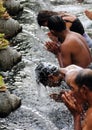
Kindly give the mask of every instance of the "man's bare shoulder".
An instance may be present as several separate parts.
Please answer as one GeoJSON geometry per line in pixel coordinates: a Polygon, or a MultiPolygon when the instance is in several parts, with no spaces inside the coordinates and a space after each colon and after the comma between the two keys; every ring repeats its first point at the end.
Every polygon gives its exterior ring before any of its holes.
{"type": "Polygon", "coordinates": [[[71,31],[67,36],[65,40],[66,43],[76,44],[74,43],[79,42],[79,38],[80,39],[83,37],[79,34],[71,31]]]}
{"type": "Polygon", "coordinates": [[[65,48],[66,49],[67,47],[67,50],[75,50],[75,47],[76,49],[80,47],[81,42],[78,37],[77,37],[74,35],[68,35],[62,45],[64,49],[65,48]]]}
{"type": "Polygon", "coordinates": [[[83,68],[74,64],[70,65],[65,68],[70,70],[71,69],[79,69],[77,70],[83,69],[83,68]]]}
{"type": "Polygon", "coordinates": [[[65,73],[70,74],[71,72],[76,73],[83,69],[82,67],[72,64],[73,65],[70,65],[64,68],[61,68],[60,70],[65,73]]]}

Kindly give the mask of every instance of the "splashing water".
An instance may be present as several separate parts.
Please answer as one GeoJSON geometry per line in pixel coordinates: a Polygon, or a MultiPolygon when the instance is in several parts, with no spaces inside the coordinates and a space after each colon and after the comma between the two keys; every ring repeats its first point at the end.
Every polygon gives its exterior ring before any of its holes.
{"type": "Polygon", "coordinates": [[[37,0],[39,1],[33,0],[21,0],[24,4],[25,8],[23,13],[19,20],[20,24],[21,22],[23,26],[23,32],[16,36],[15,41],[20,42],[20,44],[16,47],[23,55],[24,68],[21,64],[15,68],[17,70],[12,70],[8,72],[10,77],[7,84],[11,85],[8,83],[11,82],[12,78],[14,79],[14,84],[13,82],[12,87],[16,89],[11,92],[14,93],[20,97],[21,97],[22,101],[22,105],[19,109],[12,113],[6,118],[4,119],[0,119],[0,130],[52,130],[72,130],[73,128],[73,122],[71,118],[71,114],[68,114],[68,111],[63,103],[58,103],[51,99],[50,100],[49,94],[56,92],[60,91],[56,88],[51,89],[47,87],[45,88],[41,85],[37,85],[35,79],[34,69],[39,61],[43,61],[50,62],[54,64],[58,65],[57,62],[56,58],[46,51],[43,48],[45,41],[48,40],[46,33],[49,30],[44,30],[42,29],[37,25],[36,18],[37,13],[42,9],[57,10],[57,11],[62,10],[70,12],[76,14],[80,18],[86,29],[91,30],[91,26],[92,21],[88,20],[84,14],[83,11],[86,9],[91,9],[92,5],[92,1],[90,0],[90,4],[86,4],[82,3],[83,4],[77,4],[77,1],[74,3],[75,0],[69,0],[65,1],[61,0],[37,0]]]}

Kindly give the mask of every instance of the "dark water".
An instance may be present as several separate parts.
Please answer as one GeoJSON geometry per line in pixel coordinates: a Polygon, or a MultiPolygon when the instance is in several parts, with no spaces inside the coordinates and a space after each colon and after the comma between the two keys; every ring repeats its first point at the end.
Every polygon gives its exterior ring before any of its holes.
{"type": "Polygon", "coordinates": [[[92,4],[91,0],[88,0],[83,3],[79,4],[76,0],[65,0],[67,1],[59,0],[50,0],[52,1],[46,0],[20,0],[21,2],[24,6],[24,10],[21,16],[18,17],[18,21],[19,21],[23,28],[23,29],[22,33],[19,33],[16,37],[12,39],[12,42],[14,42],[18,44],[13,47],[15,48],[22,53],[22,62],[21,62],[10,71],[9,72],[5,72],[6,77],[7,75],[6,82],[7,86],[8,86],[11,93],[14,93],[22,99],[22,103],[21,107],[14,112],[10,114],[7,118],[1,118],[0,121],[0,130],[67,130],[71,129],[73,123],[71,115],[63,103],[57,103],[51,99],[49,98],[48,94],[53,91],[58,93],[59,89],[51,88],[53,89],[46,88],[46,89],[42,86],[38,86],[36,83],[35,78],[35,74],[34,70],[36,66],[39,61],[45,61],[53,63],[57,65],[58,65],[57,59],[50,53],[46,51],[43,44],[47,39],[44,32],[48,31],[46,30],[41,30],[38,25],[36,19],[37,14],[39,10],[44,9],[49,9],[57,11],[60,10],[68,11],[77,15],[81,20],[85,28],[86,32],[90,33],[91,35],[92,31],[92,21],[87,18],[83,13],[85,9],[90,9],[92,8],[92,4]]]}

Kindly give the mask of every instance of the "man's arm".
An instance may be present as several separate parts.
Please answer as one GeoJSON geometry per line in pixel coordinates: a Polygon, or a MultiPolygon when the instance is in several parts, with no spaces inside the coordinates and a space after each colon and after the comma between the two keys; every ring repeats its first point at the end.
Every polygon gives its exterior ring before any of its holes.
{"type": "Polygon", "coordinates": [[[63,45],[63,43],[60,47],[60,54],[57,54],[58,61],[60,62],[62,59],[63,67],[65,67],[69,65],[74,64],[72,62],[71,55],[71,51],[69,46],[67,45],[63,45]]]}
{"type": "Polygon", "coordinates": [[[81,121],[81,117],[79,113],[78,115],[74,116],[73,115],[74,123],[74,130],[82,130],[81,121]]]}
{"type": "Polygon", "coordinates": [[[58,52],[56,55],[57,58],[59,63],[60,67],[65,67],[63,63],[63,59],[61,53],[62,52],[58,52]]]}

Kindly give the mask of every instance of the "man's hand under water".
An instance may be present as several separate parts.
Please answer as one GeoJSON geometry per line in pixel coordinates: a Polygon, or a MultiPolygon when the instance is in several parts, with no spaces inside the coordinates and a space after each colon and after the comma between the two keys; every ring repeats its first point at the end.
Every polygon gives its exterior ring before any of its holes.
{"type": "Polygon", "coordinates": [[[57,102],[63,102],[62,98],[62,94],[66,93],[65,92],[63,89],[59,94],[55,93],[54,93],[48,96],[52,97],[50,98],[56,101],[57,102]]]}

